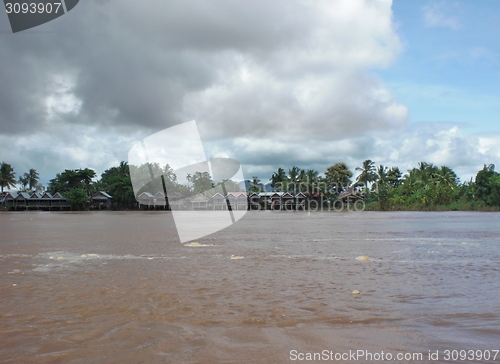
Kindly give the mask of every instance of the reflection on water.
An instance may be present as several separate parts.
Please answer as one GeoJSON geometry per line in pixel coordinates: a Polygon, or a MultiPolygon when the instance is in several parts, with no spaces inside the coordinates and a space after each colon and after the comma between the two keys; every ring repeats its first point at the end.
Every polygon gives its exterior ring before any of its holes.
{"type": "Polygon", "coordinates": [[[425,352],[438,349],[496,349],[500,338],[499,213],[374,213],[308,213],[264,212],[248,213],[238,224],[188,245],[180,245],[170,213],[101,212],[84,214],[28,213],[0,213],[0,356],[3,362],[57,363],[61,362],[184,363],[290,363],[290,350],[310,352],[326,349],[334,351],[362,350],[401,352],[425,352]]]}

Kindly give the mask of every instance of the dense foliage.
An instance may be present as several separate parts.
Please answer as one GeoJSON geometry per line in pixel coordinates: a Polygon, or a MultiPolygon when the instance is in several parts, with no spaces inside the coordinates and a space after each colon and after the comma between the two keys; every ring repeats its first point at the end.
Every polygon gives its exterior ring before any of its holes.
{"type": "MultiPolygon", "coordinates": [[[[271,186],[278,191],[296,191],[295,186],[300,185],[300,191],[310,196],[314,193],[320,193],[326,201],[334,202],[342,192],[350,188],[357,194],[363,196],[368,209],[381,210],[498,210],[500,206],[500,174],[495,171],[495,165],[485,165],[483,169],[477,173],[475,179],[461,183],[453,170],[446,166],[437,167],[431,163],[423,162],[403,175],[398,167],[388,168],[382,165],[376,166],[372,160],[366,160],[355,170],[360,171],[355,183],[352,182],[353,173],[345,163],[336,163],[326,169],[324,177],[318,176],[318,172],[301,170],[296,167],[292,167],[287,174],[283,168],[279,168],[271,177],[271,186]]],[[[253,177],[254,182],[259,177],[253,177]]],[[[250,187],[255,189],[255,183],[250,187]]]]}
{"type": "MultiPolygon", "coordinates": [[[[500,206],[500,175],[493,164],[485,165],[470,181],[460,182],[455,172],[447,166],[438,167],[431,163],[421,162],[414,168],[403,174],[398,167],[389,168],[382,165],[376,166],[372,160],[365,160],[360,167],[354,169],[360,173],[353,182],[353,173],[344,162],[336,163],[327,168],[322,175],[313,169],[305,170],[294,166],[287,170],[280,168],[270,177],[269,185],[273,191],[291,192],[295,194],[301,192],[310,198],[321,196],[326,203],[332,203],[346,190],[364,197],[367,209],[389,210],[498,210],[500,206]]],[[[208,172],[193,172],[180,177],[184,182],[180,182],[169,165],[163,167],[156,163],[150,163],[139,166],[130,166],[123,160],[119,165],[105,170],[97,180],[95,170],[87,168],[63,171],[50,181],[47,189],[49,193],[61,192],[76,209],[83,209],[91,195],[99,191],[104,191],[113,195],[113,208],[130,208],[137,204],[131,181],[132,176],[142,188],[134,192],[138,195],[143,192],[176,191],[187,197],[199,193],[206,193],[212,188],[221,193],[241,191],[242,186],[230,180],[224,181],[224,187],[212,181],[208,172]]],[[[31,169],[16,181],[14,169],[8,163],[2,162],[0,166],[0,185],[2,189],[14,187],[18,182],[21,186],[21,190],[31,192],[39,191],[44,187],[38,183],[39,175],[35,169],[31,169]]],[[[266,186],[256,175],[251,180],[245,181],[246,189],[250,192],[260,192],[266,190],[266,186]]]]}
{"type": "Polygon", "coordinates": [[[87,204],[88,198],[84,190],[76,188],[65,192],[65,196],[67,200],[71,205],[72,210],[84,210],[87,204]]]}

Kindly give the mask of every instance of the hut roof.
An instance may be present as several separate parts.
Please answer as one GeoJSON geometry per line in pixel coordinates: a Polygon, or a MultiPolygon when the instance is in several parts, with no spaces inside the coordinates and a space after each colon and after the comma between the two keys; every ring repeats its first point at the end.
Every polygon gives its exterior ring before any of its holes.
{"type": "Polygon", "coordinates": [[[220,192],[216,192],[212,197],[213,198],[224,198],[224,197],[220,192]]]}
{"type": "Polygon", "coordinates": [[[166,192],[168,193],[166,194],[170,197],[174,197],[183,198],[186,197],[180,193],[176,191],[175,191],[171,193],[166,192]]]}
{"type": "Polygon", "coordinates": [[[112,199],[113,197],[107,193],[103,191],[99,191],[99,194],[103,195],[105,197],[110,198],[112,199]]]}
{"type": "Polygon", "coordinates": [[[228,192],[227,195],[230,196],[230,195],[236,197],[241,197],[243,196],[245,197],[249,194],[246,192],[228,192]]]}
{"type": "Polygon", "coordinates": [[[207,202],[209,199],[207,197],[200,193],[198,193],[198,194],[191,198],[191,202],[207,202]]]}
{"type": "Polygon", "coordinates": [[[342,200],[343,199],[351,197],[356,198],[360,198],[360,197],[357,192],[353,187],[349,187],[344,191],[339,194],[338,199],[342,200]]]}
{"type": "Polygon", "coordinates": [[[45,192],[42,196],[41,199],[53,199],[53,197],[49,192],[45,192]]]}
{"type": "Polygon", "coordinates": [[[31,199],[40,199],[41,197],[41,195],[40,194],[35,192],[35,193],[32,194],[30,198],[31,199]]]}
{"type": "Polygon", "coordinates": [[[258,194],[260,197],[264,197],[276,195],[280,196],[284,194],[284,192],[261,192],[258,194]]]}
{"type": "Polygon", "coordinates": [[[9,195],[11,199],[16,199],[18,195],[18,193],[17,192],[9,191],[10,192],[6,192],[4,198],[5,199],[9,198],[9,195]]]}
{"type": "Polygon", "coordinates": [[[141,193],[139,196],[138,194],[138,198],[144,197],[149,198],[154,198],[154,197],[151,193],[147,192],[145,192],[141,193]]]}
{"type": "Polygon", "coordinates": [[[281,197],[286,193],[284,192],[274,192],[270,194],[270,197],[281,197]]]}
{"type": "Polygon", "coordinates": [[[19,192],[19,193],[15,199],[18,200],[25,200],[30,199],[30,196],[28,192],[19,192]]]}
{"type": "Polygon", "coordinates": [[[53,199],[55,199],[66,200],[66,199],[61,193],[57,192],[53,195],[53,199]]]}

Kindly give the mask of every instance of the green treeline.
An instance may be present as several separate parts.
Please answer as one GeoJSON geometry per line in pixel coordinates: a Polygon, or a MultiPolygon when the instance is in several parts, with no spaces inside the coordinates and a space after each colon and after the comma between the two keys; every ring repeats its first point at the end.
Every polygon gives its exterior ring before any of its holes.
{"type": "MultiPolygon", "coordinates": [[[[271,176],[271,186],[278,191],[303,192],[324,196],[325,200],[333,202],[345,191],[349,189],[355,194],[363,197],[367,209],[372,210],[487,210],[498,211],[500,206],[500,174],[496,172],[494,164],[484,165],[483,169],[477,172],[476,177],[468,181],[461,183],[455,172],[450,168],[446,166],[437,167],[431,163],[420,162],[418,166],[407,171],[404,175],[398,167],[389,168],[382,165],[376,166],[372,160],[365,160],[360,167],[354,169],[360,173],[353,181],[353,173],[345,163],[337,163],[327,168],[323,176],[319,176],[317,171],[309,170],[300,170],[296,167],[292,167],[287,173],[281,167],[271,176]]],[[[253,177],[254,182],[259,179],[253,177]]]]}
{"type": "MultiPolygon", "coordinates": [[[[492,164],[484,166],[470,181],[460,182],[455,172],[447,166],[438,167],[431,163],[421,162],[415,167],[403,174],[398,167],[388,168],[382,165],[376,166],[372,160],[366,160],[354,170],[360,174],[354,179],[354,174],[344,162],[336,163],[327,168],[322,175],[313,169],[304,170],[294,166],[287,170],[280,168],[272,174],[269,183],[273,191],[303,193],[309,198],[321,198],[326,204],[332,204],[347,190],[363,198],[367,209],[374,210],[486,210],[497,211],[500,207],[500,175],[492,164]]],[[[131,169],[135,180],[141,185],[141,179],[151,180],[150,175],[163,176],[144,186],[139,192],[145,191],[154,192],[163,191],[163,183],[167,191],[177,191],[186,197],[205,192],[213,188],[222,193],[221,185],[215,186],[208,173],[198,172],[186,176],[187,184],[183,185],[177,181],[177,177],[169,166],[162,167],[156,163],[139,166],[129,166],[127,162],[122,161],[119,165],[105,170],[97,180],[95,171],[89,168],[62,171],[50,181],[46,189],[49,193],[61,192],[76,209],[84,209],[89,197],[99,191],[105,191],[113,196],[113,208],[133,208],[136,203],[131,181],[131,169]]],[[[1,189],[21,186],[21,191],[42,193],[46,188],[38,182],[39,176],[35,169],[31,169],[16,180],[14,169],[8,163],[2,162],[0,166],[0,183],[1,189]]],[[[244,181],[249,192],[263,192],[266,186],[255,176],[250,180],[244,181]]],[[[240,186],[237,182],[225,181],[226,191],[240,191],[240,186]]]]}

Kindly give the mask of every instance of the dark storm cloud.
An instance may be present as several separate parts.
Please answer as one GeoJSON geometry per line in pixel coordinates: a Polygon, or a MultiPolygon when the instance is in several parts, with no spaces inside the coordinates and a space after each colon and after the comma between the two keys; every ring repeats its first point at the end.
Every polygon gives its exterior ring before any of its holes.
{"type": "Polygon", "coordinates": [[[54,74],[72,74],[76,83],[70,92],[83,103],[77,119],[69,118],[65,121],[87,124],[133,124],[155,128],[167,127],[183,121],[183,99],[186,93],[201,90],[211,85],[224,62],[232,62],[224,52],[232,50],[265,52],[293,39],[297,39],[307,26],[305,12],[299,18],[287,3],[269,5],[263,2],[195,2],[188,6],[185,2],[87,1],[68,15],[36,29],[55,31],[51,33],[2,34],[0,41],[0,58],[2,62],[0,69],[0,125],[4,133],[21,134],[43,128],[47,116],[44,98],[54,86],[50,76],[54,74]]]}
{"type": "MultiPolygon", "coordinates": [[[[414,141],[405,130],[408,120],[408,108],[399,104],[383,82],[367,70],[389,66],[401,50],[399,38],[393,28],[390,2],[361,0],[245,2],[227,1],[197,2],[175,1],[89,1],[82,2],[67,15],[37,28],[44,33],[0,33],[0,140],[2,159],[10,161],[21,171],[40,164],[48,177],[66,168],[94,167],[100,172],[126,158],[128,148],[148,135],[182,122],[196,119],[202,136],[212,156],[234,157],[251,170],[260,170],[265,175],[278,166],[296,165],[321,170],[338,161],[346,161],[352,167],[375,153],[381,163],[407,159],[420,152],[444,161],[453,159],[446,145],[435,144],[419,149],[418,144],[426,135],[418,134],[419,141],[414,141]]],[[[474,145],[474,141],[457,138],[448,145],[474,145]]],[[[0,14],[0,30],[6,28],[6,14],[0,14]]]]}

